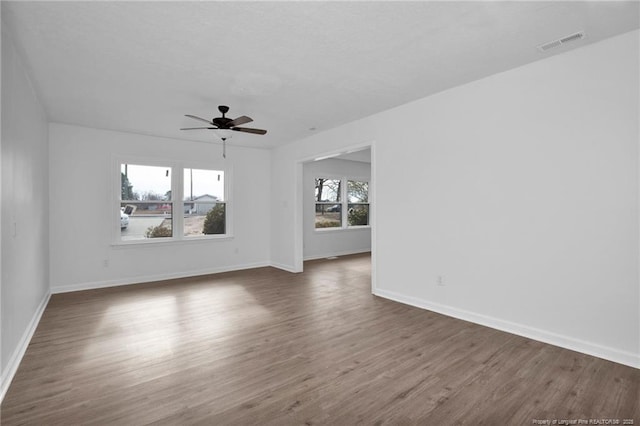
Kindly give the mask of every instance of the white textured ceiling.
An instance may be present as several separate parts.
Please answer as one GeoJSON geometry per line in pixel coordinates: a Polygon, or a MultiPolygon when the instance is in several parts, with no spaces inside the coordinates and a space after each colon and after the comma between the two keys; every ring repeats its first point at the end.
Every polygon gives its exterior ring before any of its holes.
{"type": "Polygon", "coordinates": [[[211,141],[215,137],[208,131],[181,132],[178,128],[201,124],[184,117],[184,113],[210,118],[218,116],[217,105],[230,105],[229,117],[248,115],[255,121],[245,126],[268,129],[267,136],[234,133],[234,144],[270,148],[309,135],[312,128],[321,131],[426,96],[430,94],[638,28],[639,2],[176,2],[2,2],[3,26],[8,26],[25,60],[51,121],[192,140],[211,141]],[[587,38],[545,53],[536,50],[537,45],[582,30],[586,31],[587,38]]]}

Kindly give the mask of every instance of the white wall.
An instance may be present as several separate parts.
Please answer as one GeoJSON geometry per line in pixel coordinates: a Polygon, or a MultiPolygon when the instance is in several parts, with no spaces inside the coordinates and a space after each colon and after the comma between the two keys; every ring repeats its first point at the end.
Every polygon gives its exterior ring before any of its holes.
{"type": "Polygon", "coordinates": [[[327,159],[303,164],[304,193],[303,197],[304,259],[311,259],[371,251],[371,228],[354,228],[334,230],[330,229],[324,229],[319,231],[315,229],[315,201],[314,194],[316,177],[356,178],[369,182],[371,174],[371,168],[369,163],[337,159],[327,159]]]}
{"type": "Polygon", "coordinates": [[[272,257],[275,264],[294,271],[301,260],[298,239],[300,214],[288,204],[299,198],[297,160],[373,140],[373,177],[376,187],[373,252],[377,294],[640,367],[639,223],[638,142],[639,31],[629,33],[467,84],[305,139],[275,150],[272,161],[273,185],[278,188],[272,208],[272,257]],[[445,286],[436,286],[436,276],[443,276],[445,286]]]}
{"type": "Polygon", "coordinates": [[[22,62],[10,37],[3,27],[2,34],[2,130],[1,134],[2,178],[1,206],[2,210],[1,234],[2,256],[1,285],[1,368],[2,376],[1,399],[16,369],[49,295],[49,278],[48,259],[49,255],[48,190],[48,155],[47,118],[28,77],[22,62]]]}
{"type": "Polygon", "coordinates": [[[52,123],[49,128],[51,149],[50,209],[51,231],[51,289],[55,292],[130,283],[268,265],[270,257],[270,151],[237,147],[229,143],[226,162],[232,164],[233,170],[232,194],[234,230],[234,239],[146,245],[113,246],[113,181],[119,177],[113,173],[113,166],[120,155],[157,158],[185,162],[192,161],[217,163],[221,161],[222,145],[177,140],[52,123]]]}

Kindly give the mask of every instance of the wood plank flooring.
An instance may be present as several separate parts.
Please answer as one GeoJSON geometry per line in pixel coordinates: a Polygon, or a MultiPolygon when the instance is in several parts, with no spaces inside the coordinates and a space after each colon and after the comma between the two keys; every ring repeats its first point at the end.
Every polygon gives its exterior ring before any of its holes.
{"type": "Polygon", "coordinates": [[[301,275],[268,268],[130,286],[53,295],[1,408],[1,425],[180,425],[185,424],[230,425],[447,425],[451,424],[530,425],[536,420],[632,419],[640,426],[640,370],[621,365],[372,296],[370,292],[370,258],[367,254],[307,262],[301,275]]]}

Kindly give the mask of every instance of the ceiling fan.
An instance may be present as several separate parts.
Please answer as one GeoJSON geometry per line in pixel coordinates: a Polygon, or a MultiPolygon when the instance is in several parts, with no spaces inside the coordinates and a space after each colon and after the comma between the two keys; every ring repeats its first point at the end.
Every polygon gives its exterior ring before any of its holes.
{"type": "Polygon", "coordinates": [[[184,116],[207,123],[209,125],[205,127],[194,127],[182,128],[179,130],[194,130],[207,129],[216,131],[215,133],[223,140],[223,157],[226,158],[226,140],[232,136],[231,131],[235,131],[254,134],[263,135],[267,133],[267,130],[242,127],[237,127],[239,126],[253,121],[249,116],[241,116],[235,119],[228,118],[224,115],[230,110],[228,106],[221,105],[217,108],[223,116],[214,118],[209,120],[196,116],[188,114],[184,116]]]}

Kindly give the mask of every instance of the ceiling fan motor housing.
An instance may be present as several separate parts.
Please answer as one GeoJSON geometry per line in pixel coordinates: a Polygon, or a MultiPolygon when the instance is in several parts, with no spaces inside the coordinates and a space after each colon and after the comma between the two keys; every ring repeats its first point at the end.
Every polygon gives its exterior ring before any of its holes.
{"type": "Polygon", "coordinates": [[[212,118],[212,123],[213,123],[220,128],[224,129],[225,128],[229,128],[228,123],[234,120],[231,119],[224,116],[229,111],[229,107],[224,105],[219,105],[218,108],[222,115],[222,117],[220,117],[212,118]]]}
{"type": "Polygon", "coordinates": [[[225,117],[216,117],[218,118],[213,118],[212,121],[217,127],[223,129],[231,127],[227,124],[233,121],[232,119],[225,117]]]}

